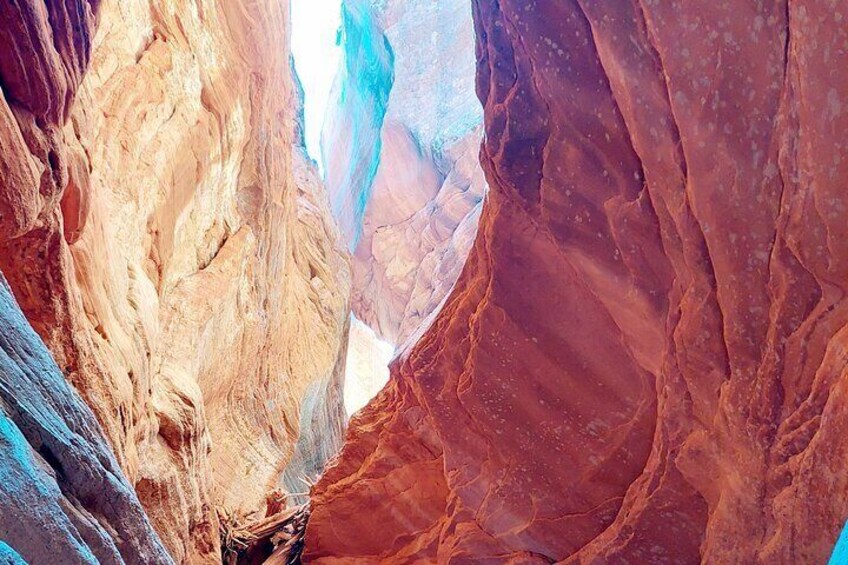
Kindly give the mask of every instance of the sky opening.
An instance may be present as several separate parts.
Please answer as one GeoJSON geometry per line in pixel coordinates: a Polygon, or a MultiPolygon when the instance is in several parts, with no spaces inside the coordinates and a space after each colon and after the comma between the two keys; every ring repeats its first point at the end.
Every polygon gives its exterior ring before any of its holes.
{"type": "Polygon", "coordinates": [[[323,164],[321,160],[320,144],[321,130],[333,82],[342,52],[341,47],[338,43],[338,33],[341,21],[341,0],[292,0],[291,6],[292,16],[292,51],[296,70],[304,90],[304,123],[307,152],[316,161],[323,174],[323,164]]]}

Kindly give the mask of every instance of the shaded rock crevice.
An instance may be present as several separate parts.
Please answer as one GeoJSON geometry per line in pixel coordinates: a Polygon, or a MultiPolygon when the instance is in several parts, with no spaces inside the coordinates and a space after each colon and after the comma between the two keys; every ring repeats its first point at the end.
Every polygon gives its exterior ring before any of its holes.
{"type": "Polygon", "coordinates": [[[152,527],[131,485],[124,476],[92,412],[68,384],[40,339],[30,327],[14,300],[5,279],[0,276],[0,313],[4,330],[0,336],[0,441],[4,448],[4,462],[0,469],[3,501],[0,511],[0,530],[4,542],[29,563],[51,562],[59,554],[67,563],[172,563],[171,559],[152,527]]]}

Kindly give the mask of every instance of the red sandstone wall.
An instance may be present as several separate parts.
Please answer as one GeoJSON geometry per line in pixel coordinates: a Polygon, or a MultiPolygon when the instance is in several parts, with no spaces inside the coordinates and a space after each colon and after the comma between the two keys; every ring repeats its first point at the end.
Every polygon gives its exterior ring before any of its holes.
{"type": "Polygon", "coordinates": [[[394,367],[391,385],[352,423],[344,453],[316,487],[307,538],[308,558],[329,564],[339,555],[389,563],[542,563],[560,560],[577,563],[819,563],[825,560],[848,513],[846,374],[848,335],[848,154],[843,136],[848,127],[847,5],[843,2],[583,1],[475,0],[479,94],[485,105],[486,139],[480,155],[492,189],[468,264],[444,310],[418,345],[394,367]]]}

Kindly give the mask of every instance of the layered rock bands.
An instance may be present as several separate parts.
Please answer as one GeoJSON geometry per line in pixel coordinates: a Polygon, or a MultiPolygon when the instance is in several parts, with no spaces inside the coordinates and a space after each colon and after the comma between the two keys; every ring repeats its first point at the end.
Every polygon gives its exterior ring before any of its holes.
{"type": "Polygon", "coordinates": [[[389,387],[353,420],[341,457],[315,488],[306,546],[311,562],[413,563],[820,563],[825,561],[848,512],[846,346],[848,342],[848,152],[843,134],[848,127],[847,5],[829,0],[734,2],[617,0],[579,1],[474,0],[479,92],[486,114],[481,159],[491,189],[469,259],[445,307],[418,344],[395,364],[389,387]]]}
{"type": "Polygon", "coordinates": [[[344,417],[341,400],[350,275],[319,179],[296,145],[296,95],[290,78],[287,1],[232,2],[228,0],[27,0],[0,5],[0,267],[23,313],[52,352],[61,374],[15,315],[14,301],[4,293],[4,329],[9,311],[18,334],[8,334],[0,379],[5,441],[15,449],[15,460],[0,467],[13,474],[9,488],[41,489],[41,497],[5,496],[0,501],[0,537],[8,550],[32,562],[45,562],[46,551],[61,552],[68,562],[127,559],[147,563],[172,558],[179,562],[220,562],[218,510],[241,516],[265,507],[265,494],[284,485],[302,490],[339,443],[344,417]],[[40,533],[21,538],[9,519],[55,524],[56,546],[46,550],[40,533]],[[62,373],[91,408],[93,416],[60,377],[62,373]],[[24,347],[35,363],[15,352],[24,347]]]}

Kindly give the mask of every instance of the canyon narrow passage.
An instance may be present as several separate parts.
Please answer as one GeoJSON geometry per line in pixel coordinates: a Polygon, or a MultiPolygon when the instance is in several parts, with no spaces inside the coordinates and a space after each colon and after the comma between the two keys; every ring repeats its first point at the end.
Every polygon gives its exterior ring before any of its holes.
{"type": "MultiPolygon", "coordinates": [[[[334,80],[342,62],[347,65],[348,54],[343,50],[342,21],[342,0],[323,0],[316,2],[309,0],[292,0],[292,53],[294,65],[303,95],[303,141],[309,155],[321,172],[327,169],[322,151],[322,130],[329,105],[336,105],[343,85],[334,86],[334,80]]],[[[344,379],[344,404],[348,415],[352,415],[367,404],[387,382],[389,374],[388,365],[394,355],[394,345],[379,338],[373,330],[364,324],[352,312],[344,379]]],[[[328,158],[333,161],[333,148],[328,148],[328,158]]],[[[330,168],[337,168],[335,162],[330,168]]]]}
{"type": "Polygon", "coordinates": [[[448,2],[416,3],[393,1],[380,5],[365,1],[292,0],[292,55],[304,98],[304,135],[306,148],[323,174],[333,212],[352,255],[352,315],[345,380],[345,398],[349,415],[363,407],[388,381],[388,365],[396,351],[412,345],[441,305],[457,279],[474,238],[486,185],[477,155],[482,131],[482,108],[474,90],[474,39],[470,5],[456,5],[448,2]]]}
{"type": "Polygon", "coordinates": [[[12,564],[526,565],[545,564],[848,564],[848,142],[848,0],[14,0],[0,4],[0,562],[12,564]]]}

